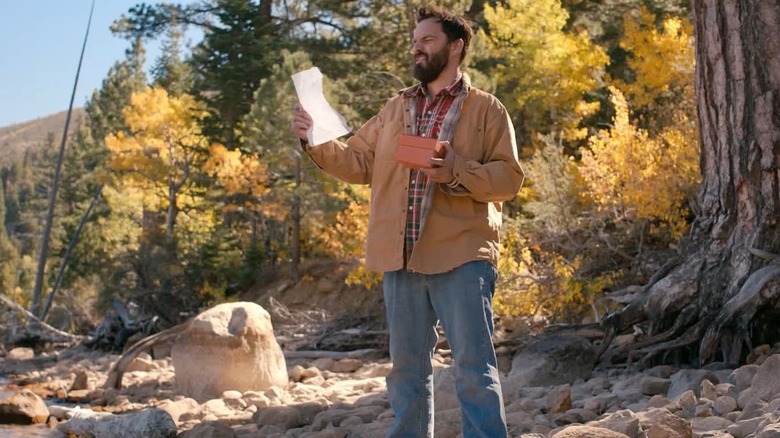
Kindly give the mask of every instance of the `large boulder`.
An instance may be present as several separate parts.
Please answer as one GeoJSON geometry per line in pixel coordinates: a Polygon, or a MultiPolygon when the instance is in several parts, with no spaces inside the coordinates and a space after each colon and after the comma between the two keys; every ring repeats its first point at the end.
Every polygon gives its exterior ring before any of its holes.
{"type": "Polygon", "coordinates": [[[262,391],[274,386],[286,387],[288,380],[286,365],[283,353],[275,338],[269,313],[258,304],[249,302],[237,302],[218,305],[202,313],[189,323],[187,328],[174,343],[171,352],[177,389],[187,396],[199,401],[217,398],[226,390],[249,391],[262,391]]]}
{"type": "Polygon", "coordinates": [[[16,391],[0,391],[0,424],[36,424],[45,423],[49,415],[48,409],[44,401],[34,393],[28,389],[23,389],[16,391]]]}
{"type": "Polygon", "coordinates": [[[558,334],[540,335],[529,344],[527,348],[515,356],[512,362],[512,367],[508,377],[514,385],[525,386],[555,386],[563,384],[573,384],[579,379],[587,380],[590,376],[596,357],[595,350],[588,340],[580,336],[558,334]]]}
{"type": "Polygon", "coordinates": [[[758,369],[752,380],[751,390],[751,398],[758,398],[765,401],[771,401],[776,398],[780,392],[780,354],[775,354],[768,357],[758,369]]]}

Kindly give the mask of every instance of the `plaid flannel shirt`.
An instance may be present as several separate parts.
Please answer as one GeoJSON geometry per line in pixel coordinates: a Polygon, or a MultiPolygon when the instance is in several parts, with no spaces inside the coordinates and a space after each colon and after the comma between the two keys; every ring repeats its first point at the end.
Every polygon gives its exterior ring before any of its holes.
{"type": "MultiPolygon", "coordinates": [[[[424,88],[421,84],[414,93],[416,97],[416,110],[417,118],[416,123],[417,131],[416,135],[427,138],[437,138],[444,118],[449,110],[462,86],[462,76],[458,76],[454,82],[440,91],[429,100],[424,88]]],[[[409,196],[406,226],[405,253],[405,262],[409,259],[415,243],[419,236],[422,219],[422,203],[429,180],[423,172],[415,169],[411,171],[408,192],[409,196]]]]}

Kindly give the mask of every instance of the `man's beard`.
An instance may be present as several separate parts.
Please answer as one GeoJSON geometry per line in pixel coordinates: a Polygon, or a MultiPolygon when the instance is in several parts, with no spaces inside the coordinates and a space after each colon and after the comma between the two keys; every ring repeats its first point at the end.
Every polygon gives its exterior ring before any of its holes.
{"type": "Polygon", "coordinates": [[[424,63],[414,63],[412,69],[413,78],[414,77],[422,82],[422,84],[426,85],[436,80],[448,64],[448,45],[445,45],[442,49],[430,55],[424,54],[425,58],[424,63]]]}

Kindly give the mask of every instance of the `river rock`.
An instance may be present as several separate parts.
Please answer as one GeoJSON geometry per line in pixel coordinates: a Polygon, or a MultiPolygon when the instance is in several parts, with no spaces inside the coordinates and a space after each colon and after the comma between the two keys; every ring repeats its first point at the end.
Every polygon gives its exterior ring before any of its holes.
{"type": "Polygon", "coordinates": [[[5,398],[0,391],[0,424],[38,424],[45,423],[49,415],[48,409],[42,399],[34,393],[28,389],[22,389],[18,391],[9,391],[5,392],[5,398]]]}
{"type": "Polygon", "coordinates": [[[586,379],[590,376],[595,358],[595,351],[592,345],[585,339],[579,336],[554,334],[555,335],[543,335],[536,339],[523,351],[518,354],[512,361],[512,368],[509,374],[510,380],[514,382],[514,386],[550,386],[568,383],[572,384],[579,379],[586,379]]]}
{"type": "Polygon", "coordinates": [[[226,390],[248,391],[262,391],[273,386],[286,387],[289,380],[284,355],[275,338],[269,313],[256,303],[246,302],[219,304],[194,318],[187,329],[174,343],[171,352],[175,374],[176,387],[181,393],[198,401],[203,401],[219,397],[226,390]]]}

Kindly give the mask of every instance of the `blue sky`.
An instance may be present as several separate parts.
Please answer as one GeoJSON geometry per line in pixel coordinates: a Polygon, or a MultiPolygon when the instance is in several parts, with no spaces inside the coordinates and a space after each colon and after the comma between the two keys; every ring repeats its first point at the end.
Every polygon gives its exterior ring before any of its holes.
{"type": "MultiPolygon", "coordinates": [[[[68,109],[92,0],[0,0],[0,127],[31,120],[68,109]]],[[[144,0],[95,0],[95,8],[74,102],[74,107],[82,107],[94,90],[99,88],[109,69],[115,62],[123,58],[129,42],[112,34],[109,29],[110,24],[123,13],[144,0]]],[[[159,41],[146,42],[147,56],[147,70],[159,54],[159,41]]],[[[157,4],[155,0],[147,0],[146,4],[157,4]]]]}

